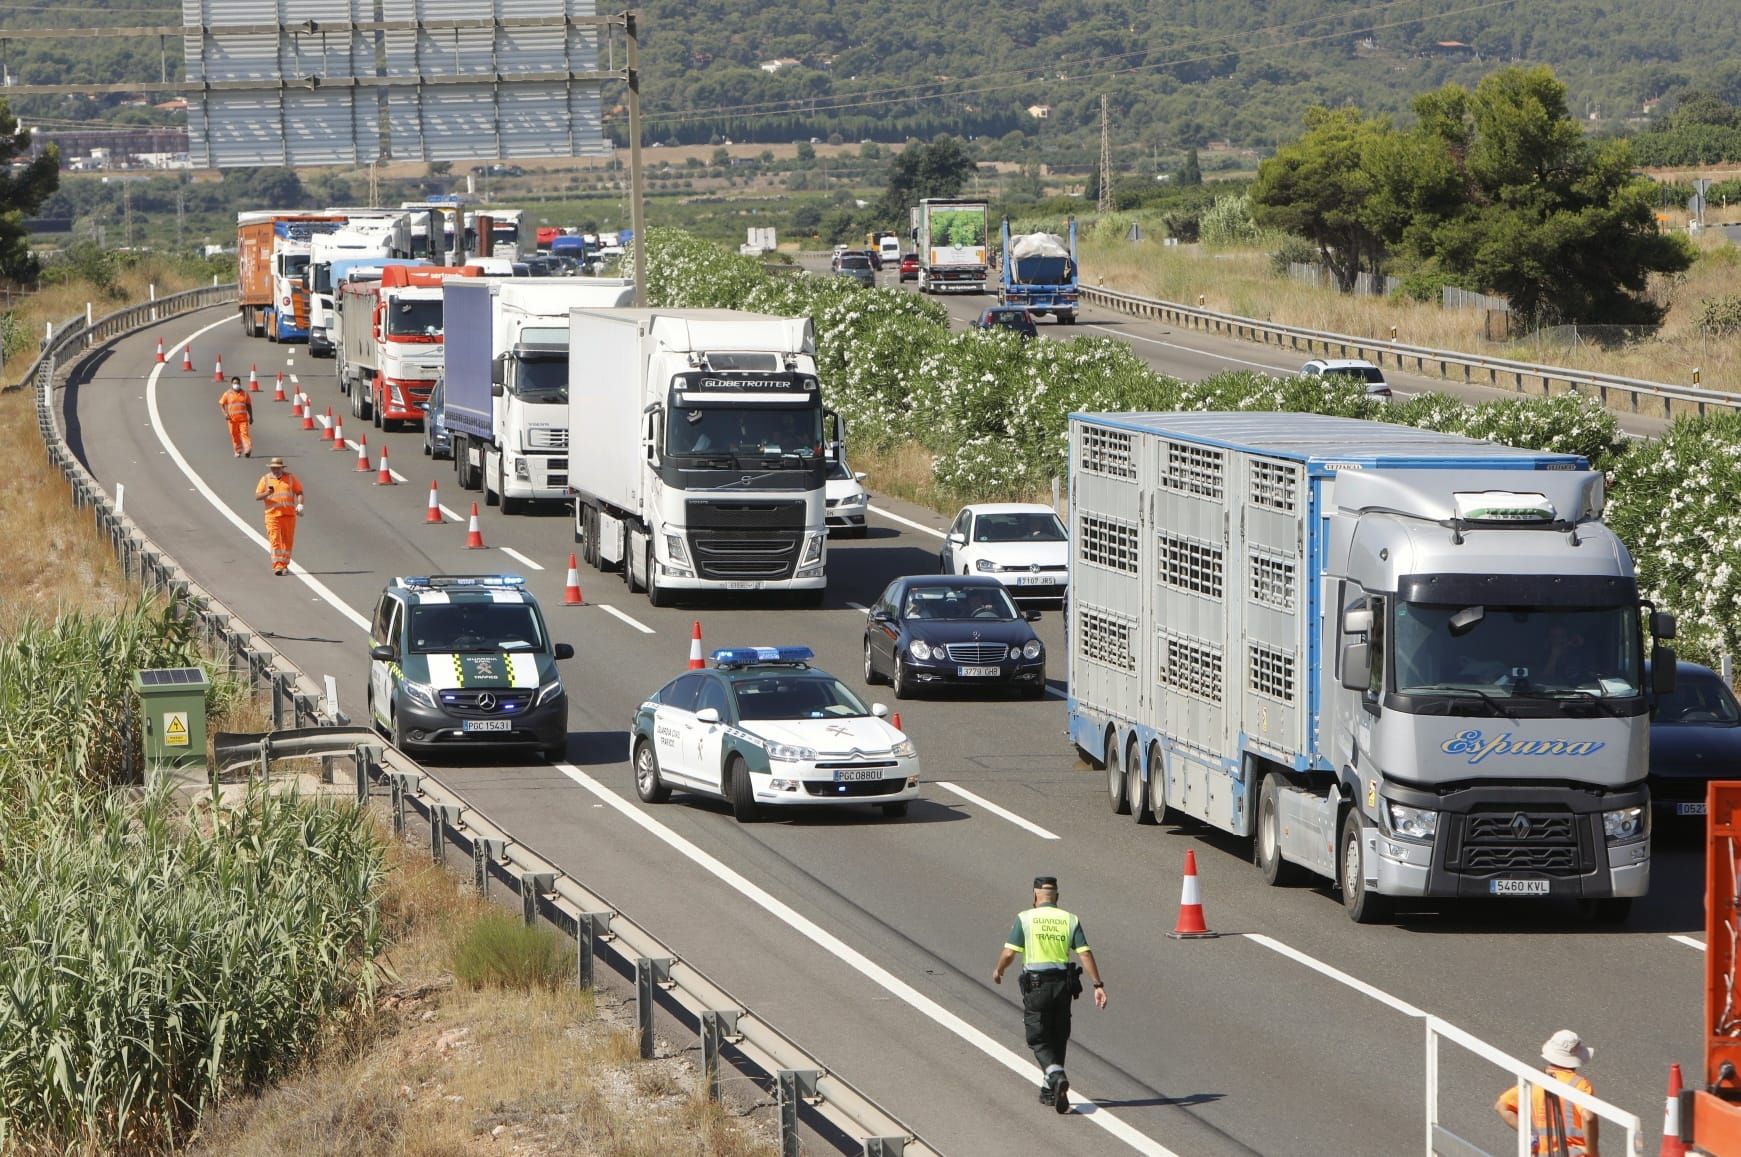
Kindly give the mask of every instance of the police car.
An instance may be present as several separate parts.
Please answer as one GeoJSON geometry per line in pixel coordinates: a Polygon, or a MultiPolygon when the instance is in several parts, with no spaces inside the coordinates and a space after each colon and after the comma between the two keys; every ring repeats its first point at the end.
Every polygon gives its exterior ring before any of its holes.
{"type": "Polygon", "coordinates": [[[368,705],[370,722],[404,752],[433,747],[525,747],[556,759],[566,752],[568,702],[555,662],[573,657],[571,645],[551,642],[537,603],[519,575],[442,575],[396,578],[383,590],[372,621],[368,705]]]}
{"type": "Polygon", "coordinates": [[[728,800],[739,823],[761,819],[765,809],[788,806],[877,804],[886,816],[902,817],[918,791],[920,765],[912,742],[886,720],[887,710],[881,703],[867,707],[854,692],[832,676],[809,665],[814,653],[806,646],[730,648],[713,653],[714,667],[692,670],[665,685],[638,707],[630,738],[630,752],[638,796],[646,803],[664,803],[674,788],[728,800]]]}

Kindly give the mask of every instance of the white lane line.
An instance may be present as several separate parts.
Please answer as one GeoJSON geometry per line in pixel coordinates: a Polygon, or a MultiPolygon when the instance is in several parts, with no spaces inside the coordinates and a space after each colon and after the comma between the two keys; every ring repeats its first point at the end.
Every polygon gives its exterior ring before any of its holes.
{"type": "Polygon", "coordinates": [[[860,612],[867,612],[868,608],[864,604],[854,601],[848,600],[845,604],[847,608],[860,612]]]}
{"type": "Polygon", "coordinates": [[[519,561],[531,569],[540,571],[545,569],[541,564],[512,548],[508,547],[500,547],[501,552],[519,561]]]}
{"type": "MultiPolygon", "coordinates": [[[[560,762],[553,765],[575,784],[593,793],[599,799],[841,962],[1028,1082],[1036,1085],[1042,1076],[1038,1067],[944,1006],[919,991],[714,857],[609,789],[571,763],[560,762]]],[[[1171,1150],[1100,1107],[1073,1081],[1070,1092],[1079,1100],[1073,1110],[1140,1153],[1157,1157],[1177,1157],[1171,1150]]]]}
{"type": "Polygon", "coordinates": [[[297,375],[292,372],[288,377],[293,385],[299,384],[299,379],[297,375]]]}
{"type": "Polygon", "coordinates": [[[469,516],[463,516],[444,505],[438,505],[438,508],[445,517],[452,521],[469,521],[469,516]]]}
{"type": "Polygon", "coordinates": [[[1262,934],[1245,933],[1245,939],[1260,944],[1325,976],[1411,1017],[1424,1018],[1427,1014],[1421,1009],[1372,985],[1290,946],[1262,934]]]}
{"type": "Polygon", "coordinates": [[[398,483],[408,483],[408,478],[394,470],[389,467],[389,475],[398,483]]]}
{"type": "Polygon", "coordinates": [[[645,634],[656,634],[655,630],[609,604],[595,604],[607,613],[645,634]]]}
{"type": "Polygon", "coordinates": [[[1056,840],[1060,837],[1046,829],[996,804],[949,781],[933,781],[939,786],[979,806],[989,812],[1044,839],[1056,840]]]}
{"type": "Polygon", "coordinates": [[[1096,329],[1127,341],[1141,341],[1184,352],[1255,368],[1273,373],[1292,374],[1293,370],[1282,367],[1209,351],[1119,330],[1113,327],[1092,324],[1083,328],[1096,329]]]}
{"type": "Polygon", "coordinates": [[[884,510],[879,507],[872,507],[869,512],[940,539],[945,537],[943,532],[884,510]]]}
{"type": "Polygon", "coordinates": [[[1055,688],[1048,686],[1045,692],[1045,697],[1060,700],[1067,700],[1068,697],[1066,693],[1055,688]]]}
{"type": "Polygon", "coordinates": [[[1678,934],[1671,934],[1667,937],[1673,941],[1677,942],[1701,952],[1707,951],[1706,944],[1692,937],[1678,934]]]}
{"type": "MultiPolygon", "coordinates": [[[[149,375],[146,397],[151,424],[160,444],[197,491],[222,515],[260,549],[269,554],[271,548],[265,537],[235,513],[193,469],[171,439],[161,417],[158,401],[157,390],[164,364],[155,364],[149,375]]],[[[293,561],[290,572],[312,591],[360,629],[367,631],[370,625],[369,620],[352,609],[329,588],[293,561]]],[[[227,318],[196,331],[176,346],[177,350],[217,326],[231,323],[227,318]]]]}

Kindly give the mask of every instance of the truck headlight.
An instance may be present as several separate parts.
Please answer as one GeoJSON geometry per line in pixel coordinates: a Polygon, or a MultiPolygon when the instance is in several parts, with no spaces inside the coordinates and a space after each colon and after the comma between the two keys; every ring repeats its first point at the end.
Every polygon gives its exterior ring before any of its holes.
{"type": "Polygon", "coordinates": [[[1427,842],[1435,839],[1438,814],[1435,810],[1411,807],[1385,800],[1386,815],[1391,833],[1401,838],[1427,842]]]}
{"type": "Polygon", "coordinates": [[[993,573],[998,572],[1001,568],[996,562],[986,559],[980,559],[975,561],[975,569],[980,572],[987,573],[993,573]]]}
{"type": "Polygon", "coordinates": [[[1043,648],[1039,640],[1035,639],[1028,641],[1021,649],[1022,656],[1029,660],[1036,660],[1041,656],[1043,648]]]}
{"type": "Polygon", "coordinates": [[[680,534],[666,533],[665,540],[668,556],[671,561],[687,565],[688,561],[685,544],[683,538],[680,534]]]}
{"type": "Polygon", "coordinates": [[[561,679],[556,679],[540,686],[532,706],[538,707],[553,699],[563,691],[561,679]]]}
{"type": "Polygon", "coordinates": [[[894,744],[890,752],[895,758],[911,758],[916,757],[916,747],[910,739],[904,739],[894,744]]]}
{"type": "Polygon", "coordinates": [[[922,661],[929,661],[932,656],[932,649],[925,641],[915,639],[909,645],[909,651],[915,659],[922,661]]]}
{"type": "Polygon", "coordinates": [[[530,481],[529,459],[522,457],[514,457],[513,466],[514,475],[517,480],[530,481]]]}
{"type": "Polygon", "coordinates": [[[1649,833],[1649,810],[1640,806],[1603,812],[1604,829],[1608,844],[1618,844],[1631,842],[1646,838],[1649,833]]]}
{"type": "Polygon", "coordinates": [[[432,685],[406,680],[401,685],[401,691],[412,703],[430,709],[438,709],[432,685]]]}
{"type": "Polygon", "coordinates": [[[795,762],[814,761],[817,757],[816,751],[812,748],[776,743],[768,743],[765,749],[770,760],[785,762],[795,762]]]}
{"type": "Polygon", "coordinates": [[[821,562],[823,554],[825,535],[813,534],[808,536],[799,564],[801,568],[817,564],[821,562]]]}

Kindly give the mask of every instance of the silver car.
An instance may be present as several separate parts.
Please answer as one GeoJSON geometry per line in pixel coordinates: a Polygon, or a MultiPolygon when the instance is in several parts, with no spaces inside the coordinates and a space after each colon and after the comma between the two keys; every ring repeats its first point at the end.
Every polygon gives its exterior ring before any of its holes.
{"type": "Polygon", "coordinates": [[[874,286],[876,282],[876,273],[868,256],[855,252],[847,252],[836,258],[833,267],[833,276],[851,279],[865,286],[874,286]]]}

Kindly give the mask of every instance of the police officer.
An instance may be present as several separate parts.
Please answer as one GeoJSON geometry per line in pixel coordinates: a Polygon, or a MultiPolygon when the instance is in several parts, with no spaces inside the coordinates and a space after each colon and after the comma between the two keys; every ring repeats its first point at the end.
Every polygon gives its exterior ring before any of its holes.
{"type": "Polygon", "coordinates": [[[1018,914],[991,977],[996,985],[1019,952],[1025,960],[1019,983],[1023,996],[1025,1037],[1045,1075],[1038,1098],[1061,1114],[1069,1113],[1068,1086],[1064,1063],[1071,1030],[1071,1003],[1081,991],[1080,972],[1085,971],[1093,985],[1095,1005],[1103,1010],[1107,1003],[1105,987],[1077,916],[1058,907],[1057,877],[1041,876],[1033,879],[1033,907],[1018,914]],[[1082,960],[1079,967],[1070,963],[1069,954],[1073,949],[1082,960]]]}

